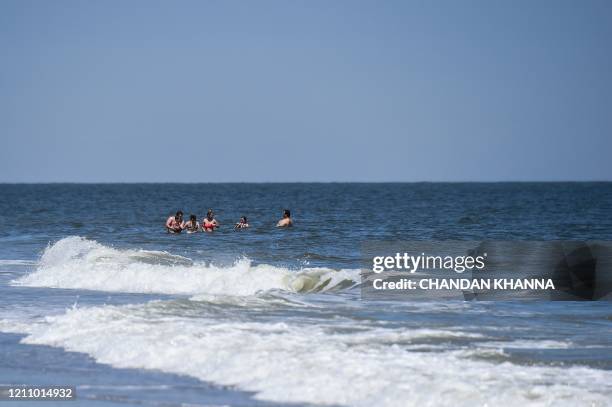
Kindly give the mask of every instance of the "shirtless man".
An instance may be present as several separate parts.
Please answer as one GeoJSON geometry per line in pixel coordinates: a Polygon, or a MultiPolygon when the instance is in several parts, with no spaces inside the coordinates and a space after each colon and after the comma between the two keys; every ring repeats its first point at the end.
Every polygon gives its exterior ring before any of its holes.
{"type": "Polygon", "coordinates": [[[293,225],[289,209],[285,209],[283,212],[283,219],[279,220],[276,226],[279,227],[289,227],[293,225]]]}
{"type": "Polygon", "coordinates": [[[165,225],[168,233],[179,233],[183,230],[185,225],[183,221],[183,212],[179,210],[174,216],[170,216],[167,220],[165,225]]]}

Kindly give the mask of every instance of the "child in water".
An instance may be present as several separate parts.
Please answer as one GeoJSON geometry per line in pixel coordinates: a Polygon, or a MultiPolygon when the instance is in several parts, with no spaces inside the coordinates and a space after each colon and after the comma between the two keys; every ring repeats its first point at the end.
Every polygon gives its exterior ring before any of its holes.
{"type": "Polygon", "coordinates": [[[249,226],[248,222],[247,217],[243,216],[239,219],[241,220],[237,223],[236,222],[235,229],[237,229],[248,228],[249,226]]]}
{"type": "Polygon", "coordinates": [[[199,231],[199,225],[197,221],[196,215],[192,214],[190,216],[190,220],[185,224],[184,229],[186,229],[188,234],[189,233],[195,233],[199,231]]]}

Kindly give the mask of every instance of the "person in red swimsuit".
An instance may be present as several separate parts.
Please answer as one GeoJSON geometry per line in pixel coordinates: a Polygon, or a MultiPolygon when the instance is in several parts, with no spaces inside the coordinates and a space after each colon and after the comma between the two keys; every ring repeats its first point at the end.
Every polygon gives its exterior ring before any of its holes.
{"type": "Polygon", "coordinates": [[[202,230],[206,232],[211,232],[215,229],[219,227],[219,225],[218,221],[214,218],[214,214],[212,210],[213,209],[209,209],[205,218],[202,223],[202,230]]]}
{"type": "Polygon", "coordinates": [[[170,216],[167,220],[165,225],[168,233],[179,233],[183,230],[185,225],[183,221],[183,212],[179,210],[174,216],[170,216]]]}

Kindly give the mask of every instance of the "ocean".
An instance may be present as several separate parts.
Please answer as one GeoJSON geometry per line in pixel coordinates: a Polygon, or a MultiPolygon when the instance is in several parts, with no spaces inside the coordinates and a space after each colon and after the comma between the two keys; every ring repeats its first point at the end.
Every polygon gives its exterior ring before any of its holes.
{"type": "Polygon", "coordinates": [[[76,385],[77,400],[66,405],[125,406],[224,405],[247,406],[307,405],[408,406],[612,405],[612,309],[607,301],[559,302],[533,301],[391,301],[362,299],[360,290],[361,244],[372,241],[504,240],[612,240],[612,183],[237,184],[2,184],[0,188],[0,384],[76,385]],[[212,207],[222,227],[212,233],[167,235],[164,228],[165,219],[179,209],[201,218],[212,207]],[[295,226],[284,230],[273,227],[285,208],[291,209],[295,226]],[[250,229],[232,229],[241,216],[248,216],[250,229]]]}

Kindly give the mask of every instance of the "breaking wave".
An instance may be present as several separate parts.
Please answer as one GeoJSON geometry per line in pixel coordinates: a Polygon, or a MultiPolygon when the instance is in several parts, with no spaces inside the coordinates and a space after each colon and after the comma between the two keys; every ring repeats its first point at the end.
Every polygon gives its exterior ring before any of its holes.
{"type": "Polygon", "coordinates": [[[280,290],[295,292],[315,292],[352,287],[359,282],[359,270],[350,269],[336,270],[325,268],[306,268],[295,270],[263,264],[254,266],[249,259],[243,259],[228,267],[222,267],[195,262],[188,258],[161,251],[156,251],[125,249],[115,249],[81,237],[74,236],[62,239],[47,248],[44,252],[35,271],[13,281],[13,285],[74,289],[81,289],[116,292],[171,294],[207,294],[252,295],[263,291],[280,290]]]}

